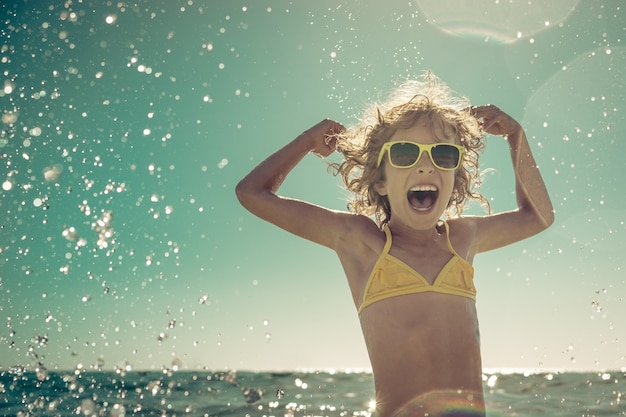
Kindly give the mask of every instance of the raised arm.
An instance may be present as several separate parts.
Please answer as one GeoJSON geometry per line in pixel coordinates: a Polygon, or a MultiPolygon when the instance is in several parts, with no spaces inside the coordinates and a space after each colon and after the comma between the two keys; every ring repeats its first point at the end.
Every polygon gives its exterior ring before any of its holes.
{"type": "Polygon", "coordinates": [[[493,249],[513,243],[531,236],[549,227],[554,221],[554,213],[552,204],[546,188],[532,153],[524,131],[518,122],[495,106],[488,105],[473,108],[475,116],[482,122],[483,130],[489,134],[504,136],[508,141],[515,177],[517,210],[476,219],[477,224],[476,237],[476,252],[481,252],[493,249]]]}
{"type": "Polygon", "coordinates": [[[333,211],[303,201],[277,196],[278,189],[292,169],[310,152],[322,157],[330,155],[336,148],[336,135],[344,131],[344,127],[340,124],[330,120],[323,120],[299,136],[262,162],[240,181],[236,188],[237,197],[243,206],[255,215],[288,231],[304,238],[334,249],[336,245],[336,240],[339,233],[346,232],[341,230],[342,220],[347,214],[333,211]]]}

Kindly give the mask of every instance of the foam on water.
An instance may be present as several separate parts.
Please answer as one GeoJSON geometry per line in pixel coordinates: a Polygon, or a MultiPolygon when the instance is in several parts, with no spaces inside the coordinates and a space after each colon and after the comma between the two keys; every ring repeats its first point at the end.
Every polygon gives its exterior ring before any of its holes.
{"type": "MultiPolygon", "coordinates": [[[[178,415],[250,417],[273,416],[323,416],[336,417],[359,416],[368,417],[374,413],[372,373],[344,372],[302,372],[260,373],[228,371],[224,372],[126,372],[85,372],[81,369],[65,372],[35,373],[16,369],[0,372],[0,414],[5,415],[28,416],[48,416],[96,415],[113,417],[132,416],[174,416],[178,415]]],[[[485,393],[488,417],[515,416],[626,416],[626,409],[623,398],[626,392],[626,372],[574,373],[531,373],[501,373],[485,375],[485,393]]],[[[436,409],[442,415],[454,412],[469,416],[473,415],[466,396],[439,394],[431,395],[431,412],[436,409]]],[[[415,401],[404,410],[409,416],[420,415],[420,401],[415,401]]]]}

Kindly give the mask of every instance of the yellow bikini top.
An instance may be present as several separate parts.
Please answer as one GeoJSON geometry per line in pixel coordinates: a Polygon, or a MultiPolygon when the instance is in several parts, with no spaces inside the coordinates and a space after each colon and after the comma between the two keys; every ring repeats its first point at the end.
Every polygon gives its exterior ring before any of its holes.
{"type": "Polygon", "coordinates": [[[363,300],[358,310],[359,314],[369,305],[387,298],[407,294],[426,292],[435,292],[465,297],[476,301],[476,289],[473,283],[474,270],[471,264],[456,253],[450,242],[448,224],[444,221],[448,249],[453,255],[437,276],[432,285],[420,274],[401,260],[389,254],[392,242],[391,230],[385,224],[386,243],[382,252],[373,268],[365,288],[363,300]]]}

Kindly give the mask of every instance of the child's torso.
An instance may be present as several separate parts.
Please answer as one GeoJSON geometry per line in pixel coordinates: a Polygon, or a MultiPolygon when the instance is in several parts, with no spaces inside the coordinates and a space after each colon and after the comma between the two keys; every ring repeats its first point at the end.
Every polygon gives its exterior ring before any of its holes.
{"type": "Polygon", "coordinates": [[[444,395],[460,391],[474,399],[465,405],[479,410],[483,408],[479,330],[475,302],[476,290],[473,283],[473,267],[452,248],[448,224],[443,224],[440,230],[445,233],[445,242],[430,254],[409,258],[409,251],[399,247],[392,248],[392,238],[390,230],[386,228],[384,246],[370,262],[371,268],[352,281],[351,285],[375,379],[377,405],[380,415],[388,415],[396,411],[404,404],[427,392],[438,392],[444,395]]]}

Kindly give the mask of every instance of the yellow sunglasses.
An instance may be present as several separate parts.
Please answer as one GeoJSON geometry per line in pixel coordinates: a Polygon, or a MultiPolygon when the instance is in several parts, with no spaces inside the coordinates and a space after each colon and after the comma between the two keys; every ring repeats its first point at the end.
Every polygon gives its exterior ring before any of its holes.
{"type": "Polygon", "coordinates": [[[389,162],[393,167],[400,168],[410,168],[417,164],[423,152],[428,154],[434,166],[442,170],[455,170],[461,165],[464,148],[458,145],[445,143],[423,144],[407,141],[394,141],[385,143],[381,149],[378,157],[377,168],[382,163],[383,155],[387,152],[389,162]]]}

